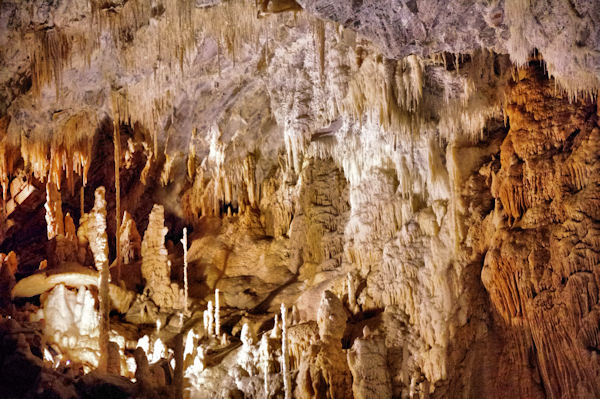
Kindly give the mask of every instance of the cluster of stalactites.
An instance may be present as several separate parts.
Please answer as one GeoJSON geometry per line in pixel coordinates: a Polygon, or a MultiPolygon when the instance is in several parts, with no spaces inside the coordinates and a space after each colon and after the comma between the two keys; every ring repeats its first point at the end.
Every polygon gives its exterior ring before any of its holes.
{"type": "MultiPolygon", "coordinates": [[[[391,130],[401,130],[412,132],[414,126],[417,130],[420,123],[419,107],[423,94],[423,82],[424,64],[422,59],[414,54],[400,61],[383,58],[373,53],[363,59],[360,67],[349,82],[348,93],[342,105],[342,111],[355,119],[360,121],[364,115],[378,122],[383,128],[391,130]]],[[[361,50],[356,53],[361,55],[361,50]]]]}
{"type": "Polygon", "coordinates": [[[15,132],[16,128],[9,129],[0,140],[0,181],[3,187],[3,197],[6,198],[7,193],[6,189],[16,161],[21,158],[23,160],[26,171],[42,182],[50,181],[60,190],[65,183],[70,192],[74,191],[76,180],[81,179],[83,184],[87,184],[87,175],[90,167],[93,133],[97,124],[95,114],[88,111],[82,111],[76,114],[68,116],[64,120],[56,122],[59,126],[54,131],[49,142],[46,134],[36,131],[25,134],[25,132],[15,132]]]}
{"type": "MultiPolygon", "coordinates": [[[[225,147],[217,138],[213,138],[210,149],[209,157],[204,160],[200,166],[194,168],[195,164],[195,153],[190,153],[188,160],[188,176],[193,179],[193,186],[185,195],[183,201],[184,214],[188,220],[192,222],[203,216],[232,216],[258,206],[260,195],[260,185],[257,181],[256,174],[256,157],[252,154],[248,154],[240,161],[225,163],[225,147]]],[[[195,149],[191,144],[190,148],[195,149]]]]}

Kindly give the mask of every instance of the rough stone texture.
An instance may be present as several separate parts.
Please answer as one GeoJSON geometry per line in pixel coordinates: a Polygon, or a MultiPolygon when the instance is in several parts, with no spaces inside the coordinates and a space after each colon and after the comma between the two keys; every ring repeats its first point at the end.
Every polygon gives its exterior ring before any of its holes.
{"type": "Polygon", "coordinates": [[[530,52],[534,49],[540,50],[548,64],[548,70],[571,88],[584,89],[590,84],[597,89],[599,85],[600,55],[596,52],[600,45],[600,34],[597,28],[600,18],[600,8],[597,3],[584,1],[552,0],[535,1],[523,0],[470,1],[450,0],[395,0],[384,2],[373,0],[354,2],[342,2],[331,0],[299,0],[304,9],[317,15],[337,22],[364,35],[379,45],[390,58],[402,58],[411,54],[428,55],[438,53],[470,53],[482,47],[509,54],[514,62],[520,65],[525,63],[530,52]]]}
{"type": "Polygon", "coordinates": [[[106,372],[108,365],[108,352],[110,321],[109,322],[110,314],[109,283],[110,278],[109,263],[109,253],[108,238],[106,230],[106,212],[105,187],[99,187],[94,191],[95,199],[93,208],[89,215],[87,230],[87,236],[92,253],[94,257],[94,265],[100,274],[98,283],[99,315],[99,354],[98,367],[100,371],[106,372]]]}
{"type": "MultiPolygon", "coordinates": [[[[127,142],[121,177],[124,209],[141,209],[131,215],[142,231],[149,218],[142,246],[142,270],[150,298],[169,313],[180,296],[175,283],[180,264],[165,237],[176,243],[180,229],[166,233],[168,216],[192,227],[190,255],[191,297],[201,307],[219,287],[224,305],[269,319],[282,302],[295,306],[302,320],[332,320],[333,340],[312,321],[290,327],[291,363],[297,395],[361,396],[502,398],[507,397],[598,397],[597,214],[598,105],[591,93],[598,89],[599,3],[576,1],[349,1],[301,0],[305,13],[278,13],[294,3],[268,0],[255,9],[250,2],[124,2],[68,1],[27,3],[5,0],[0,4],[0,90],[0,176],[4,199],[13,199],[6,189],[15,171],[36,181],[63,182],[63,206],[75,180],[98,186],[102,176],[112,175],[105,128],[117,114],[127,142]],[[317,312],[325,291],[332,302],[325,313],[317,312]],[[368,373],[371,362],[387,368],[387,375],[368,373]],[[364,383],[352,384],[350,371],[364,383]],[[346,282],[349,272],[353,281],[351,293],[346,282]],[[339,23],[313,18],[312,13],[339,23]],[[346,308],[353,316],[345,322],[346,308]]],[[[198,368],[189,371],[193,397],[264,394],[263,370],[256,342],[246,342],[243,354],[231,347],[214,365],[211,353],[197,357],[198,368]]],[[[267,386],[275,396],[284,392],[272,361],[282,354],[276,339],[266,341],[267,386]]],[[[158,317],[156,309],[140,296],[128,319],[147,324],[158,317]]],[[[90,264],[86,248],[93,220],[80,218],[80,262],[90,264]]],[[[2,226],[21,223],[3,215],[2,226]]],[[[27,229],[11,234],[24,242],[27,229]]]]}
{"type": "Polygon", "coordinates": [[[152,210],[149,216],[148,227],[144,234],[141,251],[142,257],[142,262],[141,271],[149,296],[159,308],[174,309],[181,309],[183,304],[183,297],[177,284],[171,282],[171,268],[167,257],[168,253],[165,244],[165,236],[168,230],[164,225],[164,208],[160,205],[155,205],[152,210]]]}
{"type": "Polygon", "coordinates": [[[123,219],[120,229],[120,239],[121,253],[123,264],[127,265],[139,259],[141,255],[141,237],[138,231],[134,220],[128,212],[124,212],[123,219]]]}
{"type": "Polygon", "coordinates": [[[373,398],[388,398],[392,397],[391,379],[388,372],[387,363],[387,349],[384,341],[381,337],[373,338],[365,334],[364,338],[359,338],[355,340],[351,349],[348,353],[348,362],[353,378],[353,394],[354,398],[373,398]]]}
{"type": "Polygon", "coordinates": [[[297,398],[305,398],[322,397],[331,398],[351,397],[351,376],[342,346],[341,341],[346,325],[346,317],[345,310],[339,298],[329,291],[324,291],[321,300],[318,312],[319,341],[311,345],[302,355],[298,369],[297,387],[294,393],[297,398]]]}
{"type": "Polygon", "coordinates": [[[100,329],[98,312],[95,308],[96,302],[90,291],[83,287],[76,292],[69,291],[64,285],[59,285],[46,296],[40,318],[45,320],[44,327],[44,334],[50,343],[59,345],[65,357],[81,363],[91,368],[97,367],[100,358],[99,327],[100,329]]]}
{"type": "Polygon", "coordinates": [[[16,255],[13,251],[6,255],[0,252],[0,307],[5,310],[9,309],[11,305],[11,292],[16,283],[15,276],[18,266],[16,255]]]}
{"type": "MultiPolygon", "coordinates": [[[[547,396],[568,398],[596,397],[600,394],[597,381],[600,370],[596,356],[598,337],[598,255],[598,175],[600,147],[600,130],[596,113],[596,104],[585,101],[571,102],[561,96],[556,96],[551,83],[542,76],[539,69],[531,68],[521,72],[518,81],[511,90],[507,110],[511,129],[502,145],[500,155],[500,169],[493,177],[492,193],[500,203],[495,212],[502,216],[491,239],[481,279],[489,292],[491,301],[507,329],[517,336],[520,356],[533,356],[547,396]]],[[[515,359],[517,363],[527,360],[515,359]]]]}

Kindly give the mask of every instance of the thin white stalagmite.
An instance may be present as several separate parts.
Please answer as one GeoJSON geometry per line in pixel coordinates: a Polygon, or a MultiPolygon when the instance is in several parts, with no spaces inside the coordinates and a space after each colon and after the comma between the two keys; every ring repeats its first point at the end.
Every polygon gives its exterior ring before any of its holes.
{"type": "Polygon", "coordinates": [[[289,365],[288,347],[287,336],[287,310],[286,306],[282,302],[281,307],[281,312],[282,334],[281,338],[282,340],[282,353],[281,358],[283,378],[285,395],[285,399],[292,399],[291,390],[291,380],[289,370],[288,371],[289,365]]]}
{"type": "Polygon", "coordinates": [[[217,337],[220,336],[220,301],[219,297],[220,292],[218,288],[215,291],[215,334],[217,337]]]}
{"type": "Polygon", "coordinates": [[[188,266],[187,253],[188,249],[187,232],[187,228],[183,228],[183,238],[180,242],[183,244],[184,254],[184,313],[187,314],[188,312],[188,266]]]}
{"type": "Polygon", "coordinates": [[[205,310],[203,313],[203,322],[204,332],[208,335],[209,318],[209,314],[208,310],[205,310]]]}
{"type": "Polygon", "coordinates": [[[212,301],[209,301],[207,306],[208,314],[208,335],[213,337],[214,333],[214,320],[213,305],[212,301]]]}
{"type": "Polygon", "coordinates": [[[95,192],[95,198],[94,207],[91,213],[91,219],[89,222],[90,231],[93,232],[89,238],[90,246],[93,254],[96,268],[100,271],[98,289],[99,293],[100,339],[100,356],[98,368],[101,372],[106,372],[108,365],[108,351],[110,327],[109,315],[110,311],[109,286],[110,279],[108,257],[108,239],[106,231],[106,210],[105,191],[104,187],[98,187],[95,192]]]}
{"type": "Polygon", "coordinates": [[[278,328],[279,330],[278,323],[278,316],[279,315],[275,314],[274,319],[274,325],[272,330],[271,331],[271,338],[277,338],[278,334],[278,328]]]}

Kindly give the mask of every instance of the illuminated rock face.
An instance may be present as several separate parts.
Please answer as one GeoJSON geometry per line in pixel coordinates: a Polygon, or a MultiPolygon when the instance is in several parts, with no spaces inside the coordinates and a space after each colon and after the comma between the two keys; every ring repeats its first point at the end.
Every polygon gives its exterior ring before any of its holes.
{"type": "MultiPolygon", "coordinates": [[[[598,189],[600,133],[596,92],[600,73],[600,4],[590,1],[352,1],[315,0],[225,1],[75,1],[25,6],[6,0],[0,6],[0,132],[0,252],[18,251],[31,232],[56,241],[56,248],[33,251],[107,271],[119,244],[129,289],[137,289],[137,299],[130,309],[133,293],[108,286],[115,307],[142,330],[158,322],[170,334],[183,308],[180,229],[189,228],[189,324],[207,307],[206,326],[214,336],[213,291],[220,290],[220,331],[236,337],[202,337],[186,373],[196,398],[224,395],[317,397],[572,398],[600,396],[598,353],[598,189]],[[121,130],[123,159],[120,173],[122,224],[116,227],[113,157],[113,126],[121,130]],[[46,226],[41,199],[24,201],[18,186],[25,176],[38,191],[46,185],[46,226]],[[283,303],[289,310],[286,345],[281,344],[281,330],[268,324],[283,303]],[[105,186],[91,213],[93,190],[105,186]],[[280,359],[285,359],[286,378],[281,375],[280,359]],[[76,192],[85,183],[80,205],[76,192]]],[[[98,316],[86,288],[75,293],[55,283],[69,274],[52,274],[52,261],[47,272],[23,280],[18,297],[53,289],[41,303],[49,337],[74,357],[88,339],[99,340],[88,328],[98,316]],[[70,345],[81,335],[83,345],[70,345]]],[[[151,367],[137,351],[141,391],[166,384],[160,349],[151,367]]],[[[1,263],[2,287],[12,288],[19,263],[14,255],[1,263]]],[[[7,294],[1,307],[13,311],[7,294]]],[[[90,343],[94,360],[100,352],[90,343]]]]}
{"type": "Polygon", "coordinates": [[[76,292],[66,289],[64,285],[59,285],[50,292],[45,300],[41,316],[45,321],[44,333],[50,344],[56,344],[62,349],[64,358],[80,362],[89,367],[97,367],[100,356],[99,331],[99,315],[95,308],[96,303],[90,291],[83,287],[76,292]]]}
{"type": "Polygon", "coordinates": [[[595,104],[584,101],[569,102],[567,98],[556,96],[550,83],[534,68],[522,72],[510,92],[507,112],[511,126],[500,150],[500,168],[493,178],[492,192],[498,203],[497,211],[505,217],[496,225],[481,276],[492,304],[501,317],[500,323],[510,332],[519,350],[506,355],[515,364],[527,364],[526,355],[534,353],[540,375],[547,394],[553,397],[597,397],[600,393],[597,380],[600,369],[595,354],[598,344],[598,254],[598,198],[600,135],[595,104]]]}

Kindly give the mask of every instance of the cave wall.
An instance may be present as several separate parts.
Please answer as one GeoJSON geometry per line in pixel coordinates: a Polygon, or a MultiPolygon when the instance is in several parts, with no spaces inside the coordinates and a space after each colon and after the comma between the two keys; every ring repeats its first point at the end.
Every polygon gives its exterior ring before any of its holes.
{"type": "MultiPolygon", "coordinates": [[[[0,176],[5,204],[16,198],[19,179],[29,179],[42,193],[46,179],[63,186],[63,207],[77,213],[79,186],[86,181],[84,206],[91,207],[93,188],[107,186],[108,212],[114,212],[112,120],[121,128],[121,208],[130,211],[142,233],[154,202],[163,205],[170,218],[171,242],[177,242],[182,225],[192,228],[190,253],[192,297],[205,298],[219,287],[225,305],[254,314],[277,312],[280,302],[295,306],[300,321],[315,321],[322,292],[329,289],[340,297],[351,317],[343,340],[346,349],[363,336],[364,325],[377,332],[384,345],[364,345],[354,362],[376,355],[383,358],[388,371],[378,381],[388,382],[394,397],[598,397],[598,242],[596,238],[599,137],[597,97],[598,79],[598,8],[583,2],[483,2],[397,1],[390,11],[372,2],[298,1],[307,12],[255,16],[251,3],[233,1],[207,8],[182,2],[167,7],[135,1],[109,3],[76,1],[20,5],[6,0],[0,4],[2,60],[0,119],[0,176]]],[[[21,246],[20,273],[29,273],[48,249],[28,245],[41,234],[42,196],[23,206],[19,215],[0,215],[2,251],[21,246]]],[[[108,218],[109,235],[115,230],[114,218],[108,218]]],[[[179,264],[171,277],[181,278],[179,264]]]]}
{"type": "Polygon", "coordinates": [[[491,235],[481,278],[489,293],[492,305],[500,317],[499,323],[517,339],[520,356],[532,356],[548,397],[598,397],[597,376],[597,278],[596,231],[598,140],[597,104],[586,98],[574,102],[556,94],[550,81],[543,77],[539,69],[530,68],[521,72],[510,92],[507,112],[510,122],[510,131],[501,146],[499,168],[491,188],[497,204],[495,211],[505,216],[491,235]]]}

